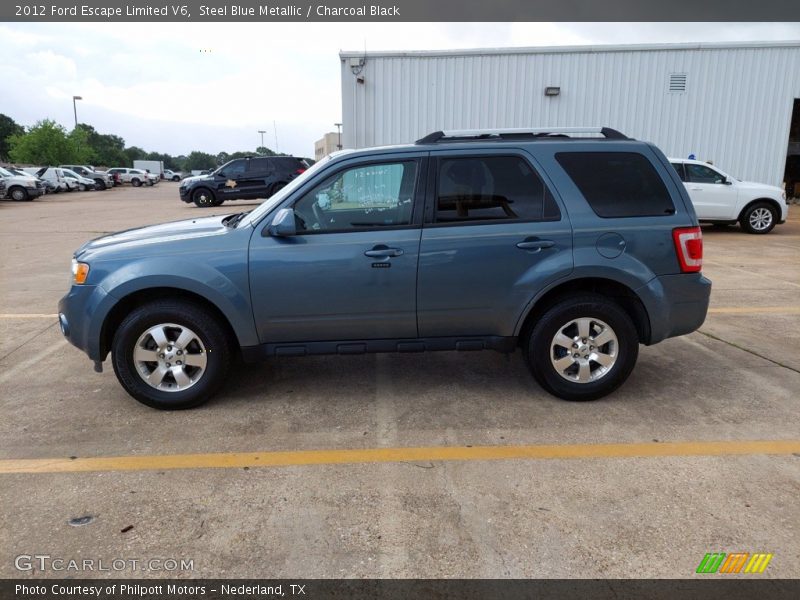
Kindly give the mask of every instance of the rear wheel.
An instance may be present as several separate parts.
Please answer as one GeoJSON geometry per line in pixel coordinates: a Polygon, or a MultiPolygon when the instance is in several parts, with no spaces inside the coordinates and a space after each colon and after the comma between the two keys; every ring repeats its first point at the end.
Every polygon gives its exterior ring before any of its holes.
{"type": "Polygon", "coordinates": [[[605,296],[589,294],[574,298],[565,298],[547,310],[532,328],[523,348],[528,365],[535,379],[545,390],[562,399],[574,401],[586,401],[600,398],[614,391],[625,382],[634,367],[638,354],[638,335],[631,317],[618,305],[605,296]]]}
{"type": "Polygon", "coordinates": [[[170,300],[160,300],[143,305],[132,312],[123,320],[114,337],[112,347],[112,363],[117,378],[128,393],[143,404],[163,410],[173,410],[191,408],[206,402],[220,387],[224,381],[229,366],[231,351],[229,341],[221,325],[213,315],[203,308],[193,303],[170,300]]]}
{"type": "Polygon", "coordinates": [[[218,201],[214,193],[210,190],[206,188],[199,188],[193,192],[192,199],[196,206],[203,208],[217,206],[222,203],[222,200],[218,201]]]}
{"type": "Polygon", "coordinates": [[[756,202],[745,209],[740,218],[740,222],[742,229],[748,233],[755,234],[765,234],[770,232],[776,224],[778,216],[776,210],[770,203],[764,202],[756,202]]]}
{"type": "Polygon", "coordinates": [[[131,181],[132,186],[137,187],[141,186],[142,184],[141,180],[137,178],[133,178],[131,181]]]}
{"type": "Polygon", "coordinates": [[[172,177],[172,181],[175,182],[176,182],[180,181],[180,177],[176,175],[172,177]]]}

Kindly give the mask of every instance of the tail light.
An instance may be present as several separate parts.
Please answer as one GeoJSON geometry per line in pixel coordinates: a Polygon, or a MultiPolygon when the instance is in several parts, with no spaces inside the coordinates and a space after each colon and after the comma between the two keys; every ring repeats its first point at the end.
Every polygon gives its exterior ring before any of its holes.
{"type": "Polygon", "coordinates": [[[702,268],[703,251],[702,232],[700,227],[691,227],[689,228],[677,228],[673,230],[673,239],[677,256],[680,264],[681,271],[685,273],[700,272],[702,268]]]}
{"type": "Polygon", "coordinates": [[[297,175],[304,173],[306,169],[304,168],[298,168],[297,170],[296,168],[295,174],[299,174],[297,175]]]}

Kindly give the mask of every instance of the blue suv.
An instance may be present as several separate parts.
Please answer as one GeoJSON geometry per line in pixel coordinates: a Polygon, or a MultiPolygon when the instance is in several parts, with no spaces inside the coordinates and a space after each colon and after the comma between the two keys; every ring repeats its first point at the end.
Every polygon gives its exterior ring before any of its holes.
{"type": "Polygon", "coordinates": [[[696,330],[706,318],[711,283],[701,275],[702,237],[691,202],[673,167],[657,148],[608,128],[437,131],[410,145],[338,152],[319,162],[253,211],[201,218],[124,231],[88,242],[73,255],[73,285],[58,307],[62,333],[93,360],[98,372],[109,353],[120,384],[137,400],[162,410],[199,406],[220,389],[234,357],[253,362],[275,356],[490,349],[509,353],[519,347],[536,381],[547,391],[566,400],[592,400],[608,394],[625,382],[636,362],[639,347],[696,330]]]}

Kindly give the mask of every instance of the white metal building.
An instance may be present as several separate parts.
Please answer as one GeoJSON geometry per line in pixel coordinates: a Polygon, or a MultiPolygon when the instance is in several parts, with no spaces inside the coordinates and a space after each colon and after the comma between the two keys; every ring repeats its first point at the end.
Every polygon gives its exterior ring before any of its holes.
{"type": "Polygon", "coordinates": [[[800,41],[795,42],[723,43],[483,49],[448,51],[399,52],[341,52],[343,147],[354,148],[411,142],[435,130],[540,126],[609,126],[635,138],[654,142],[669,156],[685,157],[692,153],[737,177],[777,185],[782,184],[789,142],[791,130],[800,135],[800,41]]]}

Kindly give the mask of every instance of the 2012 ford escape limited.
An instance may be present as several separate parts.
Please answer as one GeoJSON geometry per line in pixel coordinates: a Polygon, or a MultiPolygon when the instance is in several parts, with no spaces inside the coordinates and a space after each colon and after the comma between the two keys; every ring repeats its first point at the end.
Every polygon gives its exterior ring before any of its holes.
{"type": "Polygon", "coordinates": [[[73,285],[58,307],[61,329],[70,342],[86,352],[99,371],[109,352],[118,381],[136,400],[160,409],[189,408],[207,401],[224,383],[232,358],[254,361],[275,356],[492,349],[509,353],[520,347],[534,378],[546,391],[566,400],[593,400],[616,390],[632,372],[641,345],[693,332],[706,318],[711,283],[701,275],[702,237],[692,205],[674,168],[657,148],[608,128],[578,128],[570,130],[492,130],[435,132],[410,145],[339,152],[319,162],[253,211],[200,218],[125,231],[87,242],[73,256],[73,285]]]}

